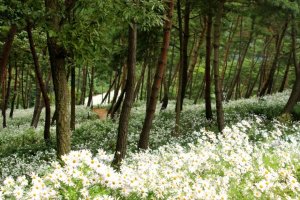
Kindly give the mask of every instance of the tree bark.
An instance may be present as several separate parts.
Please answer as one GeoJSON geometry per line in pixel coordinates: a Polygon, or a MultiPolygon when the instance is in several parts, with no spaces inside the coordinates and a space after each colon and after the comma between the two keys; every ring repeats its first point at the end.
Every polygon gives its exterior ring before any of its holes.
{"type": "Polygon", "coordinates": [[[206,42],[206,50],[205,69],[205,108],[206,118],[207,120],[211,120],[213,115],[212,116],[211,99],[211,78],[210,80],[211,72],[211,40],[212,22],[212,15],[213,14],[209,13],[207,23],[206,42]]]}
{"type": "Polygon", "coordinates": [[[7,84],[6,92],[3,102],[2,108],[3,124],[3,128],[5,128],[7,126],[6,121],[6,111],[9,99],[10,93],[10,88],[12,76],[12,66],[13,65],[9,64],[8,74],[9,73],[7,84]]]}
{"type": "Polygon", "coordinates": [[[93,107],[93,101],[92,103],[93,98],[94,88],[94,66],[92,66],[91,72],[90,83],[89,98],[88,97],[87,107],[93,107]]]}
{"type": "Polygon", "coordinates": [[[214,61],[213,65],[214,69],[215,92],[216,99],[217,119],[218,128],[220,132],[224,129],[224,112],[222,102],[222,91],[221,80],[219,76],[219,53],[220,39],[221,27],[222,17],[225,0],[220,0],[218,4],[218,8],[214,24],[214,42],[213,40],[214,46],[214,61]]]}
{"type": "Polygon", "coordinates": [[[12,118],[13,118],[13,116],[15,105],[16,98],[18,94],[17,95],[18,81],[18,71],[17,62],[15,59],[15,71],[14,84],[14,88],[13,97],[11,103],[11,108],[9,117],[12,118]]]}
{"type": "Polygon", "coordinates": [[[184,21],[184,25],[182,47],[182,69],[183,67],[182,74],[182,83],[181,87],[182,87],[180,95],[181,96],[180,103],[180,110],[182,110],[183,102],[185,97],[188,79],[188,50],[189,32],[189,25],[191,8],[191,4],[190,0],[185,0],[185,6],[184,21]]]}
{"type": "Polygon", "coordinates": [[[6,126],[6,109],[7,105],[6,100],[6,71],[7,73],[6,67],[8,63],[10,52],[11,51],[14,38],[15,35],[17,31],[17,27],[14,23],[10,28],[7,37],[3,46],[2,53],[0,61],[1,73],[1,77],[2,95],[2,113],[3,119],[2,123],[4,129],[6,126]]]}
{"type": "Polygon", "coordinates": [[[177,11],[178,21],[178,25],[180,48],[180,54],[179,52],[180,57],[179,64],[178,77],[178,81],[177,94],[175,112],[176,112],[175,123],[175,129],[173,133],[172,134],[173,136],[177,136],[179,135],[180,123],[180,116],[182,108],[182,103],[184,94],[183,93],[184,82],[183,78],[184,80],[185,58],[184,52],[185,44],[184,38],[185,39],[182,25],[181,6],[181,1],[177,1],[177,11]]]}
{"type": "Polygon", "coordinates": [[[84,65],[82,69],[83,77],[81,90],[80,103],[78,104],[84,105],[85,98],[86,94],[86,90],[87,78],[87,72],[88,74],[87,69],[86,65],[85,67],[84,65]]]}
{"type": "Polygon", "coordinates": [[[191,54],[189,66],[188,76],[188,80],[187,87],[189,86],[189,99],[193,98],[192,97],[193,81],[193,75],[195,67],[198,61],[199,55],[199,51],[202,44],[204,40],[207,27],[207,24],[205,16],[204,18],[204,23],[203,27],[201,31],[199,31],[199,35],[197,36],[196,41],[191,54]]]}
{"type": "Polygon", "coordinates": [[[170,41],[170,37],[172,24],[172,19],[174,7],[174,0],[169,0],[168,5],[167,17],[164,23],[164,27],[163,46],[162,46],[160,58],[156,69],[154,80],[152,87],[152,89],[150,101],[148,105],[147,106],[146,114],[139,140],[138,147],[139,148],[143,149],[147,149],[149,145],[149,137],[150,131],[156,108],[157,101],[159,90],[167,61],[167,55],[170,41]]]}
{"type": "Polygon", "coordinates": [[[136,100],[139,93],[139,92],[141,85],[142,81],[144,78],[145,73],[147,65],[147,63],[146,59],[145,59],[143,64],[141,74],[136,85],[134,95],[134,99],[136,100]]]}
{"type": "Polygon", "coordinates": [[[39,119],[40,113],[38,113],[38,111],[41,105],[40,106],[41,102],[41,93],[40,89],[38,85],[38,83],[36,83],[36,88],[35,103],[34,110],[30,126],[34,127],[35,128],[37,127],[39,119]]]}
{"type": "Polygon", "coordinates": [[[112,89],[116,83],[119,75],[118,76],[118,72],[116,72],[115,75],[113,82],[110,84],[108,91],[107,91],[105,96],[104,97],[101,102],[102,105],[108,97],[108,104],[110,100],[110,94],[112,89]]]}
{"type": "Polygon", "coordinates": [[[274,75],[278,64],[278,60],[280,55],[280,51],[282,46],[283,39],[285,35],[288,25],[288,20],[287,20],[284,25],[282,29],[282,30],[281,34],[276,36],[277,37],[276,44],[276,49],[274,57],[269,74],[266,81],[263,86],[259,94],[259,96],[262,96],[266,94],[270,94],[272,90],[274,79],[274,75]]]}
{"type": "Polygon", "coordinates": [[[283,110],[283,113],[291,113],[294,107],[299,100],[300,96],[300,62],[299,64],[297,60],[296,47],[296,41],[297,32],[296,27],[295,16],[292,15],[291,33],[292,47],[293,60],[293,64],[295,68],[296,79],[293,86],[291,94],[288,101],[283,110]]]}
{"type": "Polygon", "coordinates": [[[289,56],[288,61],[284,75],[283,79],[282,80],[281,86],[280,87],[279,92],[283,92],[287,84],[289,72],[291,63],[292,55],[292,51],[289,56]]]}
{"type": "Polygon", "coordinates": [[[135,23],[132,23],[129,27],[128,50],[127,69],[126,92],[126,93],[119,120],[118,134],[116,148],[112,165],[118,168],[119,168],[120,165],[125,156],[127,147],[128,129],[129,120],[130,116],[131,108],[134,101],[135,81],[136,56],[137,36],[137,28],[135,23]]]}
{"type": "MultiPolygon", "coordinates": [[[[59,159],[61,156],[70,152],[71,146],[70,116],[69,112],[70,106],[70,97],[67,80],[67,75],[65,67],[66,49],[61,45],[56,36],[50,36],[48,32],[47,37],[47,43],[49,52],[51,68],[55,97],[55,105],[57,114],[56,127],[57,149],[57,155],[59,159]]],[[[61,18],[56,14],[60,9],[60,4],[58,0],[45,0],[46,11],[49,15],[48,19],[48,23],[51,29],[57,33],[59,33],[62,24],[60,24],[61,18]]],[[[67,6],[66,9],[70,9],[67,6]]]]}
{"type": "MultiPolygon", "coordinates": [[[[255,22],[253,18],[252,21],[252,22],[249,39],[248,40],[241,55],[239,56],[237,70],[231,86],[229,91],[227,95],[227,99],[231,99],[232,96],[235,88],[236,86],[238,91],[240,79],[242,69],[244,62],[245,59],[250,45],[253,39],[254,30],[254,26],[255,22]]],[[[241,36],[243,31],[242,26],[242,20],[241,23],[241,36]]],[[[237,96],[237,91],[236,93],[237,96]]]]}
{"type": "MultiPolygon", "coordinates": [[[[51,115],[50,100],[47,93],[45,85],[42,79],[42,75],[40,69],[40,67],[37,54],[35,49],[35,45],[34,43],[32,34],[31,30],[31,26],[28,22],[27,27],[27,32],[30,46],[31,52],[33,58],[34,64],[34,69],[38,85],[39,89],[38,93],[42,92],[42,95],[45,107],[45,118],[44,135],[44,139],[46,144],[50,143],[50,121],[51,115]]],[[[40,96],[39,98],[35,100],[38,101],[40,101],[40,96]]]]}
{"type": "Polygon", "coordinates": [[[75,66],[76,65],[72,64],[71,69],[71,112],[70,127],[73,132],[75,129],[76,112],[76,90],[75,92],[76,86],[76,81],[75,83],[76,75],[75,66]]]}
{"type": "Polygon", "coordinates": [[[147,80],[147,84],[146,89],[147,87],[147,92],[146,99],[147,97],[146,101],[146,105],[148,105],[150,101],[151,95],[151,80],[152,78],[151,73],[152,75],[151,65],[148,65],[147,80]]]}
{"type": "Polygon", "coordinates": [[[176,44],[173,44],[172,49],[172,56],[171,60],[170,67],[168,75],[168,80],[166,79],[167,73],[166,73],[164,77],[166,78],[163,79],[164,89],[164,96],[162,100],[162,103],[161,110],[165,110],[167,108],[169,99],[169,92],[172,76],[172,70],[174,62],[175,52],[174,53],[175,47],[174,49],[175,45],[176,44]]]}
{"type": "Polygon", "coordinates": [[[222,83],[222,85],[225,77],[225,75],[228,65],[227,63],[230,50],[233,40],[235,34],[240,20],[240,16],[238,16],[236,21],[235,26],[233,23],[230,29],[229,35],[226,43],[225,51],[224,55],[223,66],[221,74],[222,83]]]}

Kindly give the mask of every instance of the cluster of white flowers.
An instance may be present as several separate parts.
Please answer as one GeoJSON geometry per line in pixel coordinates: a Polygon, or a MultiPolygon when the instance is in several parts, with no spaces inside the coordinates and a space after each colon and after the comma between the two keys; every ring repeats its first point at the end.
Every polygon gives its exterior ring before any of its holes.
{"type": "MultiPolygon", "coordinates": [[[[245,198],[243,199],[298,199],[300,195],[299,171],[300,167],[300,147],[299,142],[295,142],[300,134],[282,138],[286,131],[283,125],[275,124],[272,132],[258,127],[263,127],[260,117],[250,121],[243,120],[231,127],[225,128],[222,134],[216,134],[202,129],[197,135],[201,136],[197,142],[189,144],[187,148],[175,144],[165,145],[156,150],[136,153],[131,153],[124,161],[119,172],[115,171],[110,165],[113,156],[100,149],[94,157],[89,150],[72,151],[69,155],[63,156],[64,166],[54,161],[50,170],[44,175],[40,176],[33,174],[29,177],[22,176],[15,179],[8,176],[0,186],[0,199],[12,198],[19,199],[113,199],[122,198],[129,199],[133,198],[138,199],[213,199],[219,200],[245,198]],[[247,134],[254,129],[257,134],[267,133],[263,142],[252,142],[247,134]]],[[[300,125],[296,124],[293,129],[300,130],[300,125]]]]}

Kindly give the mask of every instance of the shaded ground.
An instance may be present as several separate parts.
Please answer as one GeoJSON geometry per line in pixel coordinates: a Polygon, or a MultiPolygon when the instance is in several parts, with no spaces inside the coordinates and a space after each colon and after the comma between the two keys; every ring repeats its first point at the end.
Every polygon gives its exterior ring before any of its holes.
{"type": "Polygon", "coordinates": [[[93,112],[95,112],[98,116],[100,120],[105,120],[107,117],[107,113],[109,112],[105,109],[101,108],[93,108],[93,112]]]}

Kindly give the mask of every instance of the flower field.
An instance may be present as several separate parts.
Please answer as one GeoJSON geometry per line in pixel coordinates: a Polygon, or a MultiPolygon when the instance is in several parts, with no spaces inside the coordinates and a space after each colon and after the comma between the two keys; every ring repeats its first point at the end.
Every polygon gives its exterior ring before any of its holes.
{"type": "MultiPolygon", "coordinates": [[[[287,99],[289,93],[285,92],[260,99],[254,98],[229,102],[225,104],[225,117],[227,126],[222,133],[216,133],[216,124],[205,120],[204,106],[186,103],[182,116],[181,136],[175,138],[171,137],[174,125],[174,102],[167,110],[157,114],[151,134],[151,150],[138,152],[136,145],[145,110],[142,104],[136,104],[133,110],[132,118],[129,129],[128,154],[121,167],[120,171],[115,171],[111,166],[116,137],[117,123],[109,119],[105,121],[100,121],[84,107],[77,107],[77,125],[76,130],[73,134],[73,152],[63,157],[64,165],[55,160],[55,150],[46,148],[43,144],[41,128],[33,129],[29,127],[30,113],[18,112],[13,120],[9,121],[10,127],[6,130],[1,130],[0,148],[2,153],[0,158],[1,172],[0,199],[214,199],[218,200],[229,199],[300,199],[300,123],[284,117],[275,118],[271,116],[278,116],[287,99]]],[[[55,131],[52,127],[53,136],[55,131]]]]}

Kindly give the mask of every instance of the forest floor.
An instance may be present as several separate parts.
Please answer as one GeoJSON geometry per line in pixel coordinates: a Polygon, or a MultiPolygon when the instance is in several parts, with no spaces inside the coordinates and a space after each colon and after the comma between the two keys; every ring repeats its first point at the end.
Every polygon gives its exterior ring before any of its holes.
{"type": "Polygon", "coordinates": [[[108,111],[106,109],[102,108],[93,108],[93,112],[95,112],[99,118],[100,120],[104,120],[108,117],[107,116],[108,111]]]}
{"type": "MultiPolygon", "coordinates": [[[[137,148],[140,132],[146,111],[145,102],[136,102],[132,109],[128,132],[127,155],[123,161],[121,171],[116,171],[110,166],[114,156],[118,129],[118,120],[106,119],[107,110],[103,107],[95,107],[92,113],[89,107],[82,105],[76,107],[76,128],[72,134],[72,152],[63,158],[66,165],[61,166],[56,158],[55,146],[47,147],[44,143],[43,134],[44,110],[41,116],[41,122],[35,130],[30,125],[33,109],[16,109],[13,119],[8,118],[8,127],[0,130],[0,199],[36,199],[33,195],[37,196],[41,199],[122,199],[126,200],[153,199],[164,199],[168,200],[181,199],[208,199],[212,200],[231,199],[251,200],[256,199],[300,199],[300,122],[293,119],[293,115],[285,117],[278,117],[288,99],[290,91],[260,98],[241,99],[224,103],[225,121],[226,127],[222,133],[218,133],[216,118],[212,121],[206,121],[204,104],[194,105],[192,100],[185,100],[184,108],[181,116],[180,137],[171,137],[175,124],[175,111],[176,101],[170,101],[167,109],[161,112],[157,112],[152,127],[148,151],[139,152],[137,148]]],[[[56,130],[54,125],[51,129],[52,143],[55,144],[55,139],[56,130]]]]}

